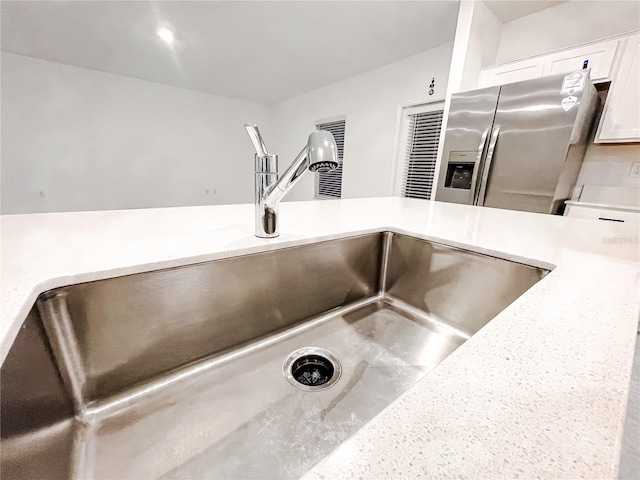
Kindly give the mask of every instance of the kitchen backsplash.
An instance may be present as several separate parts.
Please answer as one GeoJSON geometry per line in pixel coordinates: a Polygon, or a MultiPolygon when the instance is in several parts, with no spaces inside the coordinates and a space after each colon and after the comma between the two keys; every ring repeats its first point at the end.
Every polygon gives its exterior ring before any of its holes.
{"type": "MultiPolygon", "coordinates": [[[[640,142],[630,144],[589,144],[577,182],[577,186],[586,185],[592,185],[606,187],[638,188],[638,203],[640,207],[640,178],[629,178],[633,162],[640,162],[640,142]]],[[[601,203],[608,203],[604,197],[601,203]]]]}

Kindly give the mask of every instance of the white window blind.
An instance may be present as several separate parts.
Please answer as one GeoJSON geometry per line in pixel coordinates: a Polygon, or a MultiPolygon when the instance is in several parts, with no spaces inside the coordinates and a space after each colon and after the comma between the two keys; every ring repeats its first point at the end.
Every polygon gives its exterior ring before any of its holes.
{"type": "Polygon", "coordinates": [[[341,198],[342,174],[342,167],[344,144],[344,139],[346,120],[341,120],[330,122],[317,124],[316,127],[322,130],[326,130],[332,133],[335,139],[338,151],[338,155],[340,164],[337,168],[329,172],[316,174],[315,198],[320,199],[330,199],[341,198]]]}
{"type": "Polygon", "coordinates": [[[430,199],[435,171],[438,146],[441,130],[443,115],[443,110],[433,110],[409,115],[409,134],[404,169],[403,196],[411,198],[430,199]]]}

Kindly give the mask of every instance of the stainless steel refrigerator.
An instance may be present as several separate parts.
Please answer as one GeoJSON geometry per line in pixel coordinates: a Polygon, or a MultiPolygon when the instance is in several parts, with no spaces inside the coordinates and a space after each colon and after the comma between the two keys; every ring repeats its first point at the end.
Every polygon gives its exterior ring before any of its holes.
{"type": "Polygon", "coordinates": [[[571,197],[582,162],[599,101],[596,90],[590,80],[588,69],[574,72],[456,94],[452,96],[436,193],[435,200],[524,211],[556,214],[562,212],[565,200],[571,197]]]}

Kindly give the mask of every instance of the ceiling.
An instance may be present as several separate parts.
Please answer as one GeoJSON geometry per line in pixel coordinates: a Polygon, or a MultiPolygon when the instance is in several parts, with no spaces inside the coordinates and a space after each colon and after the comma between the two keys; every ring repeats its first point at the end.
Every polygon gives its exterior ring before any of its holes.
{"type": "Polygon", "coordinates": [[[370,2],[348,1],[232,1],[1,1],[1,46],[3,51],[256,102],[273,103],[410,56],[450,41],[454,39],[458,8],[458,1],[382,1],[370,2]],[[156,35],[157,26],[167,26],[175,32],[176,44],[171,48],[156,35]]]}
{"type": "Polygon", "coordinates": [[[559,4],[567,0],[557,1],[549,1],[535,0],[531,1],[525,0],[486,0],[485,4],[491,9],[498,19],[505,23],[509,22],[521,17],[532,14],[545,9],[559,4]]]}
{"type": "MultiPolygon", "coordinates": [[[[459,1],[450,1],[187,1],[17,1],[1,0],[1,50],[13,53],[255,102],[274,103],[416,54],[454,39],[459,1]],[[170,47],[155,34],[158,26],[167,26],[176,33],[176,44],[170,47]]],[[[561,3],[557,1],[498,0],[484,2],[503,23],[528,15],[561,3]]]]}

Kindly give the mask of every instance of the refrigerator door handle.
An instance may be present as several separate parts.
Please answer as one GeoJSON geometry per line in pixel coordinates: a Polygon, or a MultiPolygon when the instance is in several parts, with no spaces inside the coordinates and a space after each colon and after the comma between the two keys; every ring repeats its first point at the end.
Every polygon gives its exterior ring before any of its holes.
{"type": "Polygon", "coordinates": [[[487,140],[489,135],[490,127],[485,129],[482,135],[478,148],[474,171],[472,177],[473,192],[471,198],[473,206],[477,203],[478,189],[479,183],[478,179],[479,175],[479,171],[481,170],[485,153],[487,140]]]}
{"type": "Polygon", "coordinates": [[[491,136],[491,138],[484,167],[482,173],[482,177],[480,191],[478,197],[476,205],[483,206],[485,201],[487,186],[489,176],[494,153],[498,138],[500,129],[500,127],[495,127],[491,136]]]}

